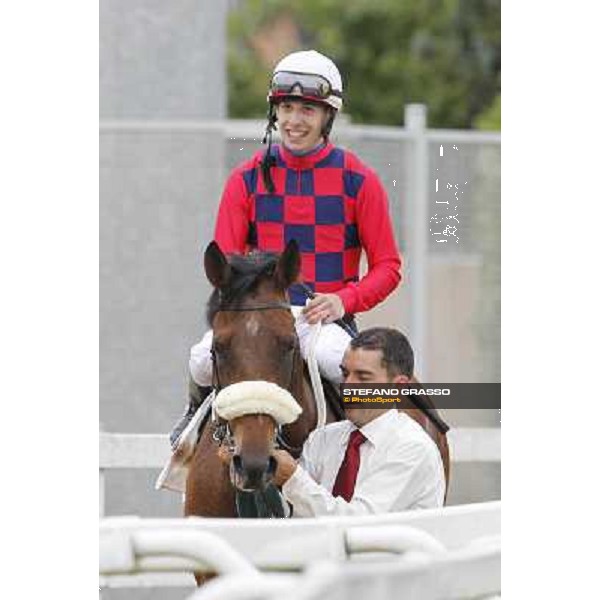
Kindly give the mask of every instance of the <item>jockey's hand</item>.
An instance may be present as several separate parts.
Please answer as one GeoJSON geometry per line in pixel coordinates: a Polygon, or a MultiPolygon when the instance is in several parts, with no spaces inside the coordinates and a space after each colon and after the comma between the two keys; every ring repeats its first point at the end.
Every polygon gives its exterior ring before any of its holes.
{"type": "Polygon", "coordinates": [[[232,455],[228,447],[224,443],[218,447],[217,454],[219,459],[225,466],[229,466],[231,461],[232,455]]]}
{"type": "Polygon", "coordinates": [[[343,304],[341,299],[337,294],[331,293],[326,294],[315,294],[315,298],[310,301],[303,310],[306,321],[311,325],[321,321],[325,323],[330,323],[343,317],[345,313],[343,304]]]}
{"type": "Polygon", "coordinates": [[[277,466],[273,481],[276,485],[281,487],[293,474],[297,468],[297,464],[295,460],[286,450],[276,449],[271,452],[273,456],[277,461],[277,466]]]}

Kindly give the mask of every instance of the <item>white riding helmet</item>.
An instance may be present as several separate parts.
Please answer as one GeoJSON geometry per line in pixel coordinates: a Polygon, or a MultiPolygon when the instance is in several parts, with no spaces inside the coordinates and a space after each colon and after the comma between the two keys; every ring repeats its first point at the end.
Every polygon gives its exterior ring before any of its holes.
{"type": "Polygon", "coordinates": [[[327,57],[314,50],[294,52],[284,57],[276,66],[274,70],[267,99],[271,101],[288,96],[296,96],[327,104],[339,111],[342,107],[342,81],[340,73],[333,61],[327,57]]]}

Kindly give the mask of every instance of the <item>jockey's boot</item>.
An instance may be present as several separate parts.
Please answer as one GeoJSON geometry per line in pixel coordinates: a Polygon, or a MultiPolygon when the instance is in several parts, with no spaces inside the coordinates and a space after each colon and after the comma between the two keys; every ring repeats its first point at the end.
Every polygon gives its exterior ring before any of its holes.
{"type": "Polygon", "coordinates": [[[212,390],[212,387],[202,387],[197,385],[190,376],[188,389],[189,397],[189,402],[185,412],[175,426],[169,435],[170,444],[173,450],[175,449],[178,439],[189,423],[203,402],[210,394],[212,390]]]}

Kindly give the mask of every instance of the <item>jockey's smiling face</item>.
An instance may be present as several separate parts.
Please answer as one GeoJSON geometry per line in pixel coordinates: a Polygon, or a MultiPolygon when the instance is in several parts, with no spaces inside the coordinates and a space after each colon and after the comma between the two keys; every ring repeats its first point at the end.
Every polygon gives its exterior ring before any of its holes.
{"type": "MultiPolygon", "coordinates": [[[[382,350],[373,350],[360,348],[350,348],[346,351],[340,368],[342,372],[344,384],[363,384],[367,386],[373,383],[406,383],[410,381],[410,377],[400,373],[394,374],[389,372],[387,366],[383,360],[382,350]]],[[[345,416],[358,427],[365,425],[391,408],[351,408],[351,405],[345,405],[345,416]]]]}
{"type": "Polygon", "coordinates": [[[322,131],[328,119],[328,109],[321,104],[298,99],[284,99],[277,104],[276,111],[279,128],[283,143],[289,150],[296,152],[306,152],[318,145],[322,140],[322,131]]]}

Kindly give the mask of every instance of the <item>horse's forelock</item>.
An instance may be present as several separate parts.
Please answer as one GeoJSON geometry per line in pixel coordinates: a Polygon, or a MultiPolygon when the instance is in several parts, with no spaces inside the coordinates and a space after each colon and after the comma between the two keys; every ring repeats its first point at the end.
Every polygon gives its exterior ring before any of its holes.
{"type": "Polygon", "coordinates": [[[273,277],[278,260],[278,255],[273,253],[255,251],[247,255],[233,255],[229,260],[232,270],[230,281],[225,287],[219,290],[215,289],[209,299],[207,311],[207,320],[210,327],[221,305],[238,304],[261,283],[264,279],[273,277]]]}

